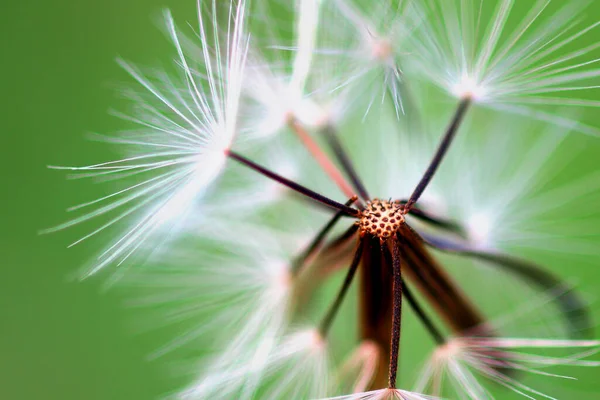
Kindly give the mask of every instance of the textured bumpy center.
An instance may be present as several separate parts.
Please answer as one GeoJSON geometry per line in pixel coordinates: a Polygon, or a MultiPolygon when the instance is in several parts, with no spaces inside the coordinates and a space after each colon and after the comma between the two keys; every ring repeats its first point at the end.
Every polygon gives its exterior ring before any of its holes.
{"type": "Polygon", "coordinates": [[[362,216],[357,222],[360,228],[361,233],[367,233],[382,239],[388,238],[397,231],[404,222],[404,217],[402,211],[402,205],[397,201],[389,201],[374,199],[368,203],[366,209],[362,212],[362,216]]]}

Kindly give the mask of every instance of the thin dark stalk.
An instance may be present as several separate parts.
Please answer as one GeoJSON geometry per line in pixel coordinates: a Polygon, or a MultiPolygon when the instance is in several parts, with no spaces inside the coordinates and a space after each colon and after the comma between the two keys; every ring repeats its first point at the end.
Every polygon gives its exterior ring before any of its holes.
{"type": "Polygon", "coordinates": [[[279,175],[263,167],[241,155],[230,150],[226,154],[231,158],[248,167],[286,186],[295,191],[316,201],[343,212],[343,215],[355,217],[359,214],[359,211],[355,209],[330,199],[303,186],[279,175]]]}
{"type": "Polygon", "coordinates": [[[354,188],[360,196],[362,200],[366,201],[370,199],[370,197],[362,181],[359,177],[350,158],[340,142],[334,129],[332,126],[328,126],[322,130],[328,144],[345,173],[352,183],[354,188]]]}
{"type": "MultiPolygon", "coordinates": [[[[411,307],[435,341],[439,345],[444,344],[446,341],[443,336],[439,329],[435,326],[433,322],[425,312],[403,278],[402,279],[402,284],[403,296],[408,302],[411,307]]],[[[383,253],[386,258],[386,262],[393,264],[389,251],[384,251],[383,253]]]]}
{"type": "Polygon", "coordinates": [[[357,269],[362,255],[363,247],[360,239],[351,264],[341,288],[334,302],[331,306],[322,322],[320,326],[319,331],[324,338],[326,336],[336,315],[349,288],[355,275],[357,269]]]}
{"type": "MultiPolygon", "coordinates": [[[[339,220],[344,214],[344,212],[340,210],[333,216],[314,238],[305,250],[296,258],[292,264],[292,274],[297,275],[301,269],[304,264],[306,263],[307,259],[311,257],[323,243],[326,236],[336,224],[339,220]]],[[[350,206],[357,200],[357,196],[355,196],[349,200],[345,204],[346,206],[350,206]]]]}
{"type": "Polygon", "coordinates": [[[461,101],[447,130],[431,162],[423,176],[407,202],[405,209],[407,213],[418,200],[430,182],[446,154],[458,130],[471,103],[471,98],[464,98],[461,101]]]}
{"type": "Polygon", "coordinates": [[[397,240],[393,240],[393,252],[392,256],[393,264],[393,315],[392,324],[391,347],[390,363],[389,368],[389,388],[394,389],[397,387],[396,386],[400,341],[401,329],[402,305],[402,297],[403,293],[402,276],[400,254],[400,244],[397,240]]]}
{"type": "Polygon", "coordinates": [[[404,297],[410,305],[411,307],[438,345],[441,345],[445,343],[444,337],[434,324],[432,320],[427,315],[415,297],[412,293],[405,281],[402,278],[402,288],[404,297]]]}

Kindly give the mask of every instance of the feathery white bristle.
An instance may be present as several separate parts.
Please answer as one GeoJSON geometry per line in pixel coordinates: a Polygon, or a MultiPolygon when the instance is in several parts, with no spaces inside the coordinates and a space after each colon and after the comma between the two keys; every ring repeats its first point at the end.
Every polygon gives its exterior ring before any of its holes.
{"type": "MultiPolygon", "coordinates": [[[[100,206],[93,210],[47,231],[57,231],[104,215],[111,219],[74,243],[79,243],[116,224],[129,226],[99,257],[85,276],[90,276],[109,264],[120,265],[160,230],[171,228],[175,222],[186,215],[210,185],[220,174],[225,164],[225,151],[230,147],[236,134],[239,102],[248,45],[248,39],[244,30],[245,2],[241,1],[236,9],[230,9],[228,35],[226,47],[222,48],[217,36],[212,43],[200,13],[199,45],[186,49],[184,44],[192,43],[180,35],[169,12],[165,12],[165,20],[169,34],[178,54],[177,64],[181,73],[181,82],[175,83],[163,73],[158,73],[152,78],[124,61],[119,60],[120,65],[147,91],[141,94],[129,93],[136,104],[135,114],[124,118],[140,127],[123,137],[109,140],[130,148],[131,156],[113,161],[81,167],[52,167],[72,171],[91,177],[137,178],[134,184],[97,199],[72,208],[74,210],[100,206]]],[[[212,12],[216,15],[215,3],[212,12]]]]}
{"type": "MultiPolygon", "coordinates": [[[[186,399],[225,398],[231,396],[242,399],[248,399],[253,398],[261,380],[272,381],[264,390],[262,398],[275,400],[282,398],[317,398],[323,396],[327,390],[329,369],[327,347],[323,339],[315,329],[308,329],[289,334],[281,337],[272,338],[268,350],[259,357],[255,354],[252,359],[245,363],[240,363],[238,367],[221,368],[215,369],[213,373],[206,375],[196,383],[181,392],[179,398],[186,399]]],[[[256,349],[261,350],[258,345],[256,349]]]]}
{"type": "Polygon", "coordinates": [[[437,348],[426,365],[417,385],[417,390],[425,390],[429,387],[436,394],[441,395],[442,383],[447,379],[457,394],[464,398],[476,400],[494,398],[479,380],[479,376],[490,379],[522,396],[533,399],[537,396],[550,399],[554,398],[522,383],[506,371],[511,370],[557,378],[570,379],[574,378],[550,373],[544,369],[553,366],[600,366],[600,361],[589,361],[589,357],[600,352],[600,341],[588,340],[553,340],[486,337],[461,337],[453,339],[437,348]],[[568,355],[558,356],[525,353],[522,349],[543,349],[547,352],[552,351],[569,350],[568,355]]]}
{"type": "Polygon", "coordinates": [[[537,0],[528,6],[524,16],[515,0],[500,0],[495,11],[487,20],[482,14],[483,3],[470,0],[432,0],[425,3],[429,17],[416,35],[412,36],[417,67],[414,72],[423,74],[431,81],[449,93],[461,99],[468,98],[495,109],[524,115],[593,135],[600,135],[600,130],[554,113],[557,106],[600,107],[600,102],[586,98],[586,93],[591,93],[599,89],[600,69],[594,66],[600,61],[597,43],[589,45],[581,44],[586,36],[593,35],[600,22],[594,22],[587,26],[582,23],[585,9],[589,2],[561,2],[558,10],[552,11],[553,2],[549,0],[537,0]],[[511,31],[506,27],[513,24],[514,17],[515,27],[511,31]]]}
{"type": "Polygon", "coordinates": [[[387,97],[391,97],[397,117],[404,113],[401,62],[404,55],[408,54],[407,42],[422,18],[416,7],[404,1],[399,1],[397,5],[393,5],[389,2],[378,2],[363,9],[359,9],[349,0],[335,0],[331,6],[325,8],[328,12],[323,18],[337,23],[324,26],[317,50],[323,61],[335,64],[337,74],[328,85],[333,92],[348,90],[362,101],[366,101],[364,115],[368,114],[369,110],[378,103],[383,103],[387,97]]]}
{"type": "Polygon", "coordinates": [[[438,398],[413,392],[396,389],[387,389],[383,389],[342,396],[326,398],[320,400],[435,400],[438,398]]]}
{"type": "Polygon", "coordinates": [[[309,124],[317,110],[316,106],[305,96],[303,91],[298,89],[288,76],[282,71],[277,71],[265,61],[260,61],[256,56],[249,65],[245,91],[253,102],[248,108],[246,121],[247,129],[251,130],[257,135],[267,137],[279,133],[293,119],[309,124]]]}
{"type": "Polygon", "coordinates": [[[319,27],[320,9],[322,0],[297,0],[298,14],[296,32],[296,40],[297,50],[294,57],[292,77],[291,76],[290,86],[291,92],[300,98],[304,92],[305,85],[312,67],[313,55],[315,48],[317,32],[319,27]]]}
{"type": "Polygon", "coordinates": [[[291,69],[281,68],[280,64],[287,64],[281,57],[275,60],[268,60],[262,55],[256,53],[251,55],[248,70],[248,78],[245,83],[245,92],[254,104],[249,106],[246,123],[249,129],[262,136],[268,136],[279,133],[293,118],[308,124],[313,119],[313,115],[318,112],[315,104],[306,98],[306,84],[312,71],[316,37],[319,24],[321,0],[296,0],[295,5],[296,23],[295,28],[294,45],[290,47],[283,47],[272,43],[270,47],[277,49],[290,48],[294,50],[291,69]]]}
{"type": "Polygon", "coordinates": [[[172,247],[164,256],[164,260],[135,273],[128,274],[127,279],[148,294],[139,301],[139,305],[158,306],[167,311],[162,320],[180,326],[178,337],[154,355],[159,356],[184,346],[211,341],[214,354],[202,360],[196,368],[196,380],[180,396],[187,398],[207,398],[223,392],[222,386],[226,385],[231,394],[253,393],[279,350],[288,323],[293,282],[290,273],[288,256],[270,236],[273,231],[223,216],[220,222],[213,216],[213,226],[225,225],[222,229],[231,237],[227,238],[211,229],[195,236],[195,240],[211,239],[213,244],[210,250],[204,249],[191,250],[184,244],[172,247]]]}
{"type": "Polygon", "coordinates": [[[554,177],[569,167],[570,160],[576,159],[581,149],[573,146],[567,131],[560,128],[544,129],[536,124],[508,123],[501,124],[499,119],[477,129],[470,125],[458,138],[442,169],[431,186],[433,194],[439,194],[444,207],[432,208],[433,212],[453,218],[464,226],[471,245],[481,249],[506,249],[512,247],[528,247],[559,252],[563,251],[589,253],[593,251],[585,237],[586,230],[576,221],[575,216],[591,212],[590,202],[597,198],[600,185],[597,173],[583,174],[550,190],[544,188],[554,177]],[[573,230],[576,225],[581,234],[576,237],[568,237],[562,232],[573,230]],[[560,210],[569,208],[571,218],[562,218],[560,210]],[[482,131],[486,133],[486,139],[480,144],[475,144],[482,131]],[[551,227],[545,221],[553,221],[551,227]]]}
{"type": "MultiPolygon", "coordinates": [[[[184,346],[211,341],[216,354],[203,358],[197,365],[196,380],[177,395],[181,398],[192,399],[217,398],[251,398],[273,373],[293,365],[298,366],[285,375],[280,385],[268,390],[294,392],[297,380],[312,377],[312,398],[325,394],[320,388],[327,386],[325,364],[319,361],[325,354],[324,341],[318,339],[315,331],[304,331],[287,336],[295,282],[291,273],[291,256],[298,251],[297,238],[286,238],[290,233],[278,232],[271,227],[235,216],[235,206],[230,209],[217,208],[205,218],[195,223],[208,228],[188,232],[188,238],[179,245],[175,244],[165,253],[162,261],[155,261],[156,266],[128,274],[129,281],[148,290],[148,296],[139,303],[153,306],[162,305],[168,312],[163,321],[186,326],[175,340],[156,353],[157,357],[184,346]],[[189,240],[211,244],[207,248],[189,249],[189,240]],[[284,385],[290,375],[297,378],[284,385]],[[298,363],[306,363],[306,368],[301,369],[298,363]]],[[[281,398],[273,394],[272,399],[281,398]]]]}
{"type": "Polygon", "coordinates": [[[367,340],[362,342],[341,366],[337,373],[337,386],[343,389],[348,389],[347,392],[358,393],[366,391],[371,383],[377,369],[378,363],[382,362],[380,348],[376,343],[367,340]]]}

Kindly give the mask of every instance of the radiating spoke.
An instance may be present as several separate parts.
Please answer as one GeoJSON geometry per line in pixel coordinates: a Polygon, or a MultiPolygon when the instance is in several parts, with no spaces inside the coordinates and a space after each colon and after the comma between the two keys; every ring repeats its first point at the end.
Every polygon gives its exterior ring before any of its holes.
{"type": "Polygon", "coordinates": [[[400,256],[400,245],[397,241],[393,241],[393,251],[392,255],[393,263],[393,317],[392,324],[391,347],[390,363],[389,368],[389,388],[395,389],[396,385],[401,331],[402,305],[402,297],[403,293],[402,288],[402,276],[400,256]]]}
{"type": "Polygon", "coordinates": [[[244,165],[294,190],[303,195],[337,210],[343,211],[344,215],[356,217],[359,213],[359,211],[355,209],[330,199],[303,186],[279,175],[263,167],[243,156],[230,150],[226,153],[230,158],[235,160],[244,165]]]}
{"type": "Polygon", "coordinates": [[[406,204],[406,212],[410,211],[413,206],[419,199],[429,184],[447,152],[459,128],[472,101],[471,97],[468,97],[461,100],[452,120],[429,166],[415,189],[406,204]]]}
{"type": "Polygon", "coordinates": [[[339,163],[340,163],[344,171],[362,200],[366,201],[370,199],[370,197],[351,160],[344,148],[332,126],[328,126],[322,130],[322,131],[329,146],[332,150],[339,163]]]}
{"type": "Polygon", "coordinates": [[[360,239],[351,264],[342,286],[328,312],[320,325],[320,333],[324,338],[327,334],[333,321],[352,282],[359,264],[362,254],[363,246],[360,239]]]}
{"type": "MultiPolygon", "coordinates": [[[[344,211],[340,210],[333,216],[314,238],[304,251],[296,258],[292,264],[292,273],[297,276],[309,258],[313,256],[322,245],[327,235],[335,226],[339,220],[344,215],[344,211]]],[[[346,206],[351,206],[357,199],[356,195],[345,203],[346,206]]]]}

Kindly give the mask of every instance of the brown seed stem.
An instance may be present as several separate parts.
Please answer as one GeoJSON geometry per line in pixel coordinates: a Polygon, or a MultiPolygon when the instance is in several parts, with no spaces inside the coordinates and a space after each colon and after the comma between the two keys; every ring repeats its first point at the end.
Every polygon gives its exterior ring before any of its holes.
{"type": "Polygon", "coordinates": [[[389,388],[395,389],[396,385],[399,353],[401,330],[402,304],[402,276],[400,256],[400,244],[395,237],[392,241],[393,252],[392,256],[393,264],[393,317],[392,324],[391,347],[391,351],[389,369],[389,388]]]}
{"type": "Polygon", "coordinates": [[[457,132],[472,101],[472,99],[468,97],[461,100],[450,124],[447,129],[445,134],[431,162],[423,176],[407,202],[405,208],[405,213],[408,213],[412,207],[418,200],[430,182],[446,154],[457,132]]]}
{"type": "Polygon", "coordinates": [[[365,186],[359,176],[348,154],[345,150],[338,138],[333,126],[329,125],[322,130],[322,132],[328,144],[345,173],[352,183],[353,186],[360,196],[362,200],[366,201],[371,200],[365,186]]]}
{"type": "Polygon", "coordinates": [[[230,150],[226,150],[226,155],[244,165],[302,194],[314,200],[344,213],[344,215],[355,217],[359,214],[359,211],[355,209],[330,199],[299,184],[281,176],[263,167],[243,156],[230,150]]]}

